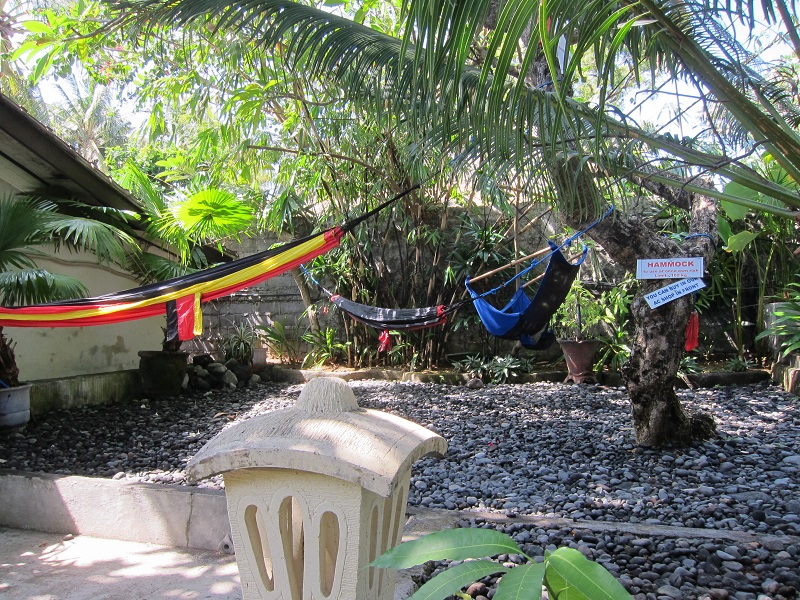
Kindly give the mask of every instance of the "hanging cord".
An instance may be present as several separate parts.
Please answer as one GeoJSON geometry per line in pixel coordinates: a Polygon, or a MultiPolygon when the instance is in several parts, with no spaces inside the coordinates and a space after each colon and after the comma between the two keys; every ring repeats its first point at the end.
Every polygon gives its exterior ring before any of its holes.
{"type": "MultiPolygon", "coordinates": [[[[612,213],[615,208],[612,204],[607,211],[596,220],[583,229],[569,237],[559,245],[551,247],[551,250],[541,258],[532,262],[530,265],[511,278],[502,283],[496,287],[480,294],[476,297],[482,298],[496,293],[504,289],[518,279],[524,276],[534,268],[551,257],[558,251],[567,247],[584,234],[597,225],[612,213]]],[[[583,254],[585,255],[587,248],[586,243],[583,246],[583,254]]],[[[470,283],[470,278],[466,277],[466,283],[470,283]]]]}
{"type": "Polygon", "coordinates": [[[341,226],[341,232],[348,232],[354,229],[358,225],[390,205],[401,198],[420,188],[422,184],[418,183],[388,199],[369,211],[357,217],[341,226]]]}
{"type": "Polygon", "coordinates": [[[711,243],[713,250],[716,251],[717,245],[712,235],[705,233],[697,233],[693,234],[689,234],[684,237],[684,240],[688,239],[693,238],[703,237],[708,238],[711,243]]]}
{"type": "Polygon", "coordinates": [[[304,274],[307,278],[310,281],[314,284],[329,298],[335,295],[325,288],[305,267],[302,263],[299,268],[304,274]]]}

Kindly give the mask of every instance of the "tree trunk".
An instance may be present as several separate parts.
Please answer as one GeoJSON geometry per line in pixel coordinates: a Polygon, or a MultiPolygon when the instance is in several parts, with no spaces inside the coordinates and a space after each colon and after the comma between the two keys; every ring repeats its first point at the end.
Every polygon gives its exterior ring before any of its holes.
{"type": "Polygon", "coordinates": [[[289,270],[299,291],[307,313],[311,330],[314,332],[320,331],[320,325],[311,297],[308,285],[302,273],[298,268],[289,270]]]}
{"type": "MultiPolygon", "coordinates": [[[[622,366],[622,374],[630,398],[634,429],[637,443],[650,446],[661,446],[670,444],[685,445],[692,441],[692,429],[690,420],[685,413],[674,390],[676,376],[683,353],[685,324],[688,320],[693,303],[684,297],[652,310],[642,296],[638,295],[634,300],[631,307],[635,330],[632,342],[630,359],[622,366]]],[[[662,286],[660,282],[644,286],[649,292],[662,286]]]]}
{"type": "Polygon", "coordinates": [[[19,370],[16,364],[14,351],[9,339],[4,335],[2,326],[0,326],[0,379],[7,385],[13,387],[20,385],[18,380],[19,370]]]}
{"type": "MultiPolygon", "coordinates": [[[[715,433],[713,421],[707,414],[686,415],[673,388],[685,345],[685,329],[694,306],[693,296],[686,296],[651,310],[643,296],[670,283],[664,280],[643,280],[640,292],[633,300],[631,311],[634,328],[630,360],[622,367],[622,376],[630,398],[634,430],[637,444],[651,446],[686,445],[697,439],[706,439],[715,433]]],[[[644,222],[634,217],[628,218],[618,211],[587,232],[587,236],[599,243],[614,262],[635,273],[637,258],[665,258],[685,256],[704,256],[706,264],[713,253],[713,242],[705,236],[716,230],[716,205],[709,199],[696,197],[692,210],[692,230],[703,235],[680,244],[653,230],[644,222]]],[[[576,165],[565,163],[561,179],[570,178],[570,192],[582,195],[586,201],[576,203],[576,213],[564,215],[566,221],[578,230],[592,221],[577,207],[591,206],[594,182],[588,173],[576,173],[576,165]]]]}

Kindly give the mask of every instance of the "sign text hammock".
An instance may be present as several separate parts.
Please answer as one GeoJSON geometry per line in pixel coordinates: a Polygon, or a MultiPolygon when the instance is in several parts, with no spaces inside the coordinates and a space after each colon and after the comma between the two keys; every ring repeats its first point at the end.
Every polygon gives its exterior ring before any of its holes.
{"type": "Polygon", "coordinates": [[[419,187],[414,186],[366,213],[342,225],[286,243],[259,253],[183,276],[128,290],[93,297],[18,307],[0,307],[0,327],[77,327],[110,324],[166,314],[168,324],[167,339],[188,340],[202,332],[202,303],[223,297],[281,274],[337,247],[344,234],[394,201],[419,187]]]}

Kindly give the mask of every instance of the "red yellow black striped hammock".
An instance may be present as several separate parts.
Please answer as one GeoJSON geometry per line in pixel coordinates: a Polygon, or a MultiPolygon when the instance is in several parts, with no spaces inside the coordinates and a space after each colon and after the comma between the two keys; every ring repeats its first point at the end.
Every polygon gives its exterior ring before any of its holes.
{"type": "Polygon", "coordinates": [[[419,187],[414,186],[366,213],[342,225],[283,244],[265,251],[183,276],[133,289],[93,297],[18,307],[0,307],[0,327],[78,327],[109,324],[162,315],[168,315],[167,339],[187,340],[202,333],[202,313],[201,304],[223,297],[281,274],[331,250],[339,245],[344,234],[394,201],[419,187]]]}

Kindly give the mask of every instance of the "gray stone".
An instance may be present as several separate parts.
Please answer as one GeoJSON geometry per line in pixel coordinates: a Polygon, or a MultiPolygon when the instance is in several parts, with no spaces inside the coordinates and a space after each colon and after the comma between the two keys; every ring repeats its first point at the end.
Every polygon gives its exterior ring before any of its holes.
{"type": "Polygon", "coordinates": [[[681,590],[671,585],[665,585],[657,588],[657,594],[678,600],[682,599],[684,596],[681,590]]]}
{"type": "Polygon", "coordinates": [[[214,375],[222,375],[229,370],[221,363],[214,362],[216,363],[210,363],[207,365],[205,367],[208,372],[214,375]]]}
{"type": "Polygon", "coordinates": [[[238,379],[232,371],[226,370],[222,375],[222,382],[229,387],[234,388],[238,385],[238,379]]]}

